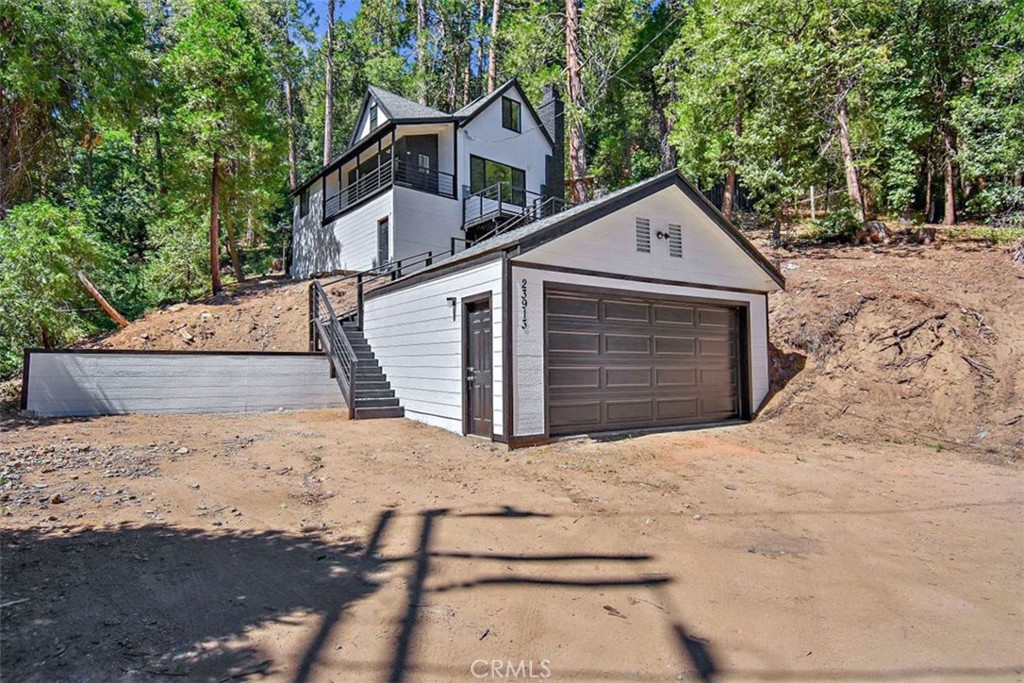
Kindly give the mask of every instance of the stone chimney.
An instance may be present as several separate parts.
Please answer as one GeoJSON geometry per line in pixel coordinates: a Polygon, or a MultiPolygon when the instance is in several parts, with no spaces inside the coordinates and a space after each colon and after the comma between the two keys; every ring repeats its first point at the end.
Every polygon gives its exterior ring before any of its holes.
{"type": "Polygon", "coordinates": [[[543,191],[544,197],[556,197],[563,200],[565,195],[564,150],[564,105],[560,95],[558,85],[554,83],[550,83],[543,86],[542,97],[538,112],[542,124],[554,143],[554,147],[552,155],[546,157],[545,180],[543,191]]]}

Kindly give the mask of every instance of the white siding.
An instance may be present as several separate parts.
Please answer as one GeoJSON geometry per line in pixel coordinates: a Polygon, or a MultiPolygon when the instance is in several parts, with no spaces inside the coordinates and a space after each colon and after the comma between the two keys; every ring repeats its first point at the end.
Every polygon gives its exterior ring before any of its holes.
{"type": "Polygon", "coordinates": [[[344,406],[341,392],[335,380],[330,378],[328,364],[323,355],[259,354],[75,352],[30,353],[27,409],[40,416],[77,416],[137,413],[199,413],[272,411],[279,409],[308,409],[344,406]]]}
{"type": "Polygon", "coordinates": [[[394,190],[394,258],[398,259],[429,251],[447,254],[451,248],[451,236],[464,237],[461,227],[461,201],[397,186],[394,190]]]}
{"type": "Polygon", "coordinates": [[[296,222],[296,229],[293,238],[293,259],[291,273],[293,277],[304,278],[312,274],[343,270],[352,271],[373,268],[377,257],[377,226],[380,219],[388,217],[393,235],[389,241],[394,247],[393,191],[388,191],[346,213],[328,225],[321,225],[322,207],[322,181],[317,181],[313,186],[317,191],[311,195],[311,210],[306,219],[296,222]]]}
{"type": "Polygon", "coordinates": [[[365,304],[364,333],[405,411],[404,416],[461,434],[463,428],[462,299],[490,291],[493,329],[493,414],[495,435],[503,433],[502,278],[502,263],[500,259],[367,300],[365,304]],[[456,297],[455,320],[453,313],[448,297],[456,297]]]}
{"type": "Polygon", "coordinates": [[[767,292],[779,289],[778,284],[737,245],[677,187],[669,187],[558,239],[538,247],[522,257],[523,261],[595,271],[767,292]],[[651,223],[651,253],[641,253],[636,250],[636,217],[649,219],[651,223]],[[667,233],[669,224],[681,226],[683,258],[669,257],[669,239],[657,238],[658,232],[667,233]]]}
{"type": "MultiPolygon", "coordinates": [[[[750,356],[751,366],[751,405],[756,409],[767,395],[769,388],[768,364],[767,313],[764,295],[647,283],[610,278],[553,272],[516,266],[513,261],[512,277],[513,353],[513,415],[515,436],[532,436],[546,433],[544,358],[544,282],[559,283],[616,289],[634,293],[649,293],[745,302],[749,305],[751,334],[750,356]],[[524,279],[526,290],[525,326],[522,288],[524,279]]],[[[532,260],[533,252],[529,252],[523,259],[532,260]]]]}
{"type": "MultiPolygon", "coordinates": [[[[376,126],[371,127],[369,118],[370,106],[367,106],[363,116],[357,124],[356,129],[358,133],[355,140],[357,142],[365,137],[371,132],[385,123],[390,120],[385,113],[384,109],[378,105],[377,120],[376,126]]],[[[371,95],[371,103],[373,99],[371,95]]]]}
{"type": "Polygon", "coordinates": [[[499,97],[460,130],[458,143],[459,163],[458,177],[461,185],[470,186],[470,155],[475,155],[525,170],[527,190],[539,193],[545,181],[545,157],[551,153],[551,148],[541,129],[539,121],[533,119],[526,105],[515,88],[509,88],[503,96],[522,102],[522,133],[517,133],[502,126],[501,97],[499,97]]]}

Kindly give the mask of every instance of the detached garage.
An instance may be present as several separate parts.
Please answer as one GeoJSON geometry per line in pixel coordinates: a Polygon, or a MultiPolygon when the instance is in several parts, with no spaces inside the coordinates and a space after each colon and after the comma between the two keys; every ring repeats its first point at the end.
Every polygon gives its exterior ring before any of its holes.
{"type": "Polygon", "coordinates": [[[561,436],[720,423],[751,418],[768,394],[767,293],[784,287],[783,275],[680,175],[673,171],[497,236],[366,295],[363,331],[407,416],[460,433],[485,436],[514,445],[537,443],[561,436]]]}
{"type": "Polygon", "coordinates": [[[550,285],[545,294],[545,356],[549,434],[572,434],[585,431],[658,427],[735,419],[741,417],[741,374],[740,309],[694,300],[661,296],[640,296],[621,291],[550,285]]]}

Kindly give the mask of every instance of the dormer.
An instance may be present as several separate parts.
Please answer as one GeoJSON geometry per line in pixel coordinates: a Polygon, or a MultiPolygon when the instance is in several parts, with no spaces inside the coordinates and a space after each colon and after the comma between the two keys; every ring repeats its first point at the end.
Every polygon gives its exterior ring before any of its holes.
{"type": "Polygon", "coordinates": [[[419,104],[376,86],[368,86],[349,145],[354,145],[388,123],[403,124],[447,122],[453,120],[450,115],[428,106],[419,104]]]}

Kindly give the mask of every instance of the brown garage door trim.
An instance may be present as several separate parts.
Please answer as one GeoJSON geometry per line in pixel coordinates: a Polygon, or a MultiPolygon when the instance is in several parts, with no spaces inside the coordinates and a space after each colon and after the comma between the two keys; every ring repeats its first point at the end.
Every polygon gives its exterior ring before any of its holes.
{"type": "MultiPolygon", "coordinates": [[[[544,308],[542,313],[543,323],[543,391],[545,426],[544,437],[549,440],[563,436],[552,437],[548,410],[550,403],[548,373],[548,322],[547,299],[550,291],[576,292],[587,295],[610,296],[627,299],[632,298],[647,301],[664,301],[674,303],[704,304],[737,309],[737,343],[738,382],[739,420],[749,420],[752,414],[750,393],[751,381],[750,349],[751,339],[750,302],[738,300],[647,292],[639,292],[615,288],[572,284],[544,279],[543,283],[542,300],[544,308]]],[[[595,430],[594,433],[616,431],[636,432],[643,431],[664,431],[673,429],[673,426],[656,426],[615,430],[595,430]]],[[[702,425],[684,422],[676,428],[693,428],[702,425]]]]}

